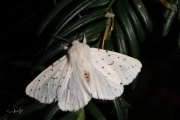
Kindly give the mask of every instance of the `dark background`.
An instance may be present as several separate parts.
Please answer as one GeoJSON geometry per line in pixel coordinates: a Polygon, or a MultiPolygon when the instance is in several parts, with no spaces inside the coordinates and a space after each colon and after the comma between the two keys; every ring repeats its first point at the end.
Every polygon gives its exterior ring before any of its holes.
{"type": "MultiPolygon", "coordinates": [[[[131,86],[127,86],[124,94],[124,98],[132,105],[132,109],[129,109],[129,120],[176,120],[180,119],[179,115],[180,111],[180,81],[179,77],[180,73],[180,51],[178,48],[177,42],[178,34],[180,30],[180,23],[176,17],[171,28],[167,36],[162,37],[162,28],[164,20],[163,16],[163,12],[164,6],[154,1],[150,0],[144,0],[144,2],[152,19],[154,24],[154,28],[152,32],[147,32],[146,41],[140,45],[141,60],[143,67],[141,72],[139,76],[138,82],[136,88],[132,90],[131,86]]],[[[31,0],[19,0],[17,1],[9,0],[7,1],[1,1],[1,12],[0,30],[1,28],[0,37],[0,54],[13,50],[18,51],[26,48],[40,45],[41,47],[42,42],[37,41],[37,37],[35,33],[38,25],[41,20],[45,14],[40,14],[42,10],[48,11],[53,5],[51,0],[45,0],[47,1],[39,0],[35,1],[31,0]],[[24,24],[22,20],[28,16],[30,17],[32,15],[38,16],[40,17],[35,17],[29,22],[24,24]]],[[[1,84],[0,85],[1,95],[0,102],[1,108],[11,108],[13,103],[16,99],[17,95],[22,94],[22,96],[25,92],[21,90],[26,88],[26,85],[34,78],[26,78],[29,72],[25,68],[23,73],[19,74],[13,74],[17,72],[17,70],[9,70],[7,65],[1,65],[2,67],[1,72],[7,71],[13,73],[5,79],[0,79],[1,84]],[[25,78],[23,82],[17,79],[25,78]],[[13,91],[9,93],[4,93],[4,91],[13,91]]]]}
{"type": "Polygon", "coordinates": [[[162,29],[164,21],[163,14],[164,7],[161,5],[153,1],[149,1],[143,0],[154,23],[154,28],[152,32],[148,32],[146,40],[141,46],[141,61],[143,66],[142,71],[139,76],[137,87],[133,90],[128,91],[127,96],[125,97],[128,102],[130,102],[133,107],[130,111],[129,119],[134,120],[174,120],[180,120],[179,112],[180,114],[180,81],[179,76],[180,72],[179,67],[180,69],[180,50],[178,49],[177,42],[178,34],[180,30],[180,21],[177,20],[177,17],[175,18],[172,26],[169,32],[166,36],[162,37],[162,29]]]}

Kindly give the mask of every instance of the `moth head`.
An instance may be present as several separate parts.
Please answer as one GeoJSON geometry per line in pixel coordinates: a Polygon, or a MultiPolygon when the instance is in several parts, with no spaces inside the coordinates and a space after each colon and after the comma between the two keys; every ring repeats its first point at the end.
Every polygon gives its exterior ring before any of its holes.
{"type": "Polygon", "coordinates": [[[66,51],[69,47],[70,46],[76,46],[80,44],[86,44],[87,38],[86,40],[85,34],[80,34],[77,39],[72,42],[73,41],[62,38],[58,36],[56,36],[49,34],[52,36],[56,38],[58,38],[68,43],[62,44],[61,45],[66,51]],[[83,42],[82,43],[78,42],[80,41],[83,40],[83,42]]]}
{"type": "MultiPolygon", "coordinates": [[[[79,41],[82,40],[82,37],[78,39],[73,41],[72,44],[72,45],[80,43],[79,41]]],[[[84,33],[83,38],[83,42],[85,45],[87,40],[84,33]]]]}

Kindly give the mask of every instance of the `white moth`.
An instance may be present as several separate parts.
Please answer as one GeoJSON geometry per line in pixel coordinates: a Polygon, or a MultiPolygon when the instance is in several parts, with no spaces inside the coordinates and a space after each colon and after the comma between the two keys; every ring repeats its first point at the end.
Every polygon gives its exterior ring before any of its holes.
{"type": "Polygon", "coordinates": [[[127,85],[132,82],[139,72],[142,66],[138,60],[128,56],[118,53],[100,49],[90,48],[86,43],[86,39],[85,36],[82,44],[77,40],[73,41],[71,46],[68,50],[67,55],[65,55],[59,59],[51,65],[45,70],[41,73],[27,86],[26,90],[26,94],[36,99],[42,103],[50,103],[54,101],[58,101],[58,104],[61,110],[66,111],[76,111],[88,104],[91,98],[107,100],[112,100],[121,95],[123,92],[124,85],[127,85]]]}

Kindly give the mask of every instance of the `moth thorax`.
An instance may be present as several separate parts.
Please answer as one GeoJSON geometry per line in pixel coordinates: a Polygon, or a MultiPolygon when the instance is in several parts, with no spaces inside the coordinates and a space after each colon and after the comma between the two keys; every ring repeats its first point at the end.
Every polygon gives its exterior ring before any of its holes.
{"type": "Polygon", "coordinates": [[[87,60],[90,60],[90,50],[88,45],[83,43],[79,43],[78,41],[74,41],[72,47],[68,50],[68,54],[70,58],[71,59],[77,62],[80,61],[78,62],[82,61],[84,62],[87,60]],[[83,61],[84,59],[85,61],[83,61]]]}
{"type": "Polygon", "coordinates": [[[88,45],[83,43],[79,43],[78,41],[74,41],[72,46],[69,50],[68,52],[69,58],[70,61],[72,66],[76,68],[86,81],[89,81],[89,74],[91,66],[90,62],[91,60],[90,49],[88,45]]]}

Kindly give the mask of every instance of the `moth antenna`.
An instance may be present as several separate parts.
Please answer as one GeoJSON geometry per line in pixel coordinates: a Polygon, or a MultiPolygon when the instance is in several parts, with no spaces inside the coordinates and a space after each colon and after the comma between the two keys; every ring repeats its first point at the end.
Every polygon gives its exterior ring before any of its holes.
{"type": "Polygon", "coordinates": [[[66,39],[62,38],[58,36],[53,36],[55,35],[49,34],[52,36],[58,38],[67,42],[71,44],[72,44],[72,42],[66,39]]]}
{"type": "Polygon", "coordinates": [[[85,37],[83,39],[83,43],[86,43],[87,42],[87,38],[86,40],[85,33],[83,37],[85,37]]]}
{"type": "Polygon", "coordinates": [[[91,27],[94,22],[93,22],[80,34],[78,38],[81,38],[78,40],[81,40],[83,36],[83,44],[84,43],[86,43],[87,39],[85,38],[85,34],[90,27],[91,27]],[[85,39],[85,42],[84,41],[85,39]]]}

